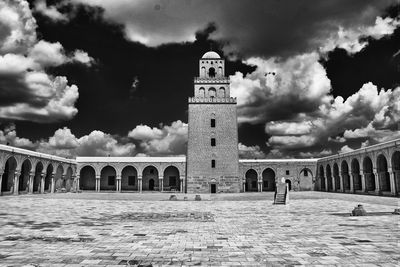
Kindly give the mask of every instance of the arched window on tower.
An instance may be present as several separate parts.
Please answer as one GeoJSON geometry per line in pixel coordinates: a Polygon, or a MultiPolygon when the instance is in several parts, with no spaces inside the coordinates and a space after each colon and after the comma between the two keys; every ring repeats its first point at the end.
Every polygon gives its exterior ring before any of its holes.
{"type": "Polygon", "coordinates": [[[205,90],[202,86],[200,89],[199,87],[199,97],[203,97],[204,99],[205,95],[205,90]]]}
{"type": "Polygon", "coordinates": [[[225,88],[224,87],[220,87],[219,90],[219,94],[218,94],[220,98],[225,98],[225,88]]]}
{"type": "Polygon", "coordinates": [[[208,92],[208,96],[209,98],[213,98],[216,97],[216,89],[212,87],[210,88],[209,88],[208,92]]]}
{"type": "Polygon", "coordinates": [[[219,68],[218,66],[218,74],[221,78],[223,76],[222,69],[221,65],[219,68]]]}
{"type": "Polygon", "coordinates": [[[216,72],[214,68],[212,66],[210,69],[209,67],[208,75],[209,77],[214,78],[216,76],[216,72]]]}
{"type": "Polygon", "coordinates": [[[206,75],[206,69],[207,68],[203,67],[202,66],[200,76],[203,77],[207,76],[206,75]]]}

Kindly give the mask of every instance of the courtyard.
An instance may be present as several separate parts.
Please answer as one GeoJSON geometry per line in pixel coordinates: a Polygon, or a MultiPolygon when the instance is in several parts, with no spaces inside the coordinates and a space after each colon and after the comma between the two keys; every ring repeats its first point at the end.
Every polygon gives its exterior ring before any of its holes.
{"type": "Polygon", "coordinates": [[[161,266],[166,265],[189,266],[230,266],[243,265],[247,266],[312,265],[368,265],[399,266],[400,215],[391,214],[395,208],[399,208],[399,198],[319,192],[291,192],[289,205],[273,205],[273,193],[251,193],[202,195],[202,201],[194,201],[194,195],[177,194],[178,201],[168,201],[170,194],[164,193],[78,193],[41,194],[0,197],[0,266],[161,266]],[[350,212],[358,204],[362,204],[370,216],[350,217],[350,212]]]}

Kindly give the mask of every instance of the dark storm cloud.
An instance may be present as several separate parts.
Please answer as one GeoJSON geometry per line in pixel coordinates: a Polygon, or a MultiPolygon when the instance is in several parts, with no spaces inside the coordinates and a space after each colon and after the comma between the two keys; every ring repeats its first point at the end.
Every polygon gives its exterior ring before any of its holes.
{"type": "Polygon", "coordinates": [[[213,1],[215,0],[193,1],[182,0],[172,1],[125,1],[73,0],[82,3],[102,6],[106,9],[105,18],[124,24],[127,38],[152,46],[177,41],[193,41],[195,29],[203,28],[209,23],[213,22],[219,29],[211,34],[212,38],[228,42],[230,46],[225,47],[226,51],[233,51],[246,56],[283,56],[312,51],[323,45],[327,38],[338,31],[340,26],[346,28],[350,27],[355,28],[366,25],[373,25],[376,17],[389,5],[394,3],[398,0],[312,0],[285,1],[271,0],[239,0],[235,1],[225,0],[213,1]]]}

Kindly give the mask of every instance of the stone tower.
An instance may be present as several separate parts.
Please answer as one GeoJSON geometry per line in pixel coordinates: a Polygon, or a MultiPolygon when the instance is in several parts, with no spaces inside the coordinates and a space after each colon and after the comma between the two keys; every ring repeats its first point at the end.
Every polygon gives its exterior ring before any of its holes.
{"type": "Polygon", "coordinates": [[[211,51],[204,54],[199,61],[199,77],[194,78],[194,97],[189,97],[188,120],[188,141],[186,187],[188,193],[240,192],[240,184],[238,164],[238,139],[236,98],[230,97],[230,82],[228,77],[225,77],[225,61],[215,52],[211,51]]]}

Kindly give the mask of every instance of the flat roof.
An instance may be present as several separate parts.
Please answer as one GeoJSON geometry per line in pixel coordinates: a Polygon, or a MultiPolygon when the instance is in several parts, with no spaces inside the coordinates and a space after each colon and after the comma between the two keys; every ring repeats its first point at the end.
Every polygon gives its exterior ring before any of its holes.
{"type": "Polygon", "coordinates": [[[157,162],[161,163],[180,162],[186,162],[186,157],[184,156],[168,157],[113,157],[109,156],[111,157],[77,157],[76,159],[77,163],[99,162],[119,162],[123,163],[136,162],[157,162]]]}
{"type": "Polygon", "coordinates": [[[315,163],[320,159],[314,158],[316,159],[240,159],[239,162],[246,163],[252,163],[254,162],[259,163],[275,163],[294,162],[302,162],[315,163]]]}

